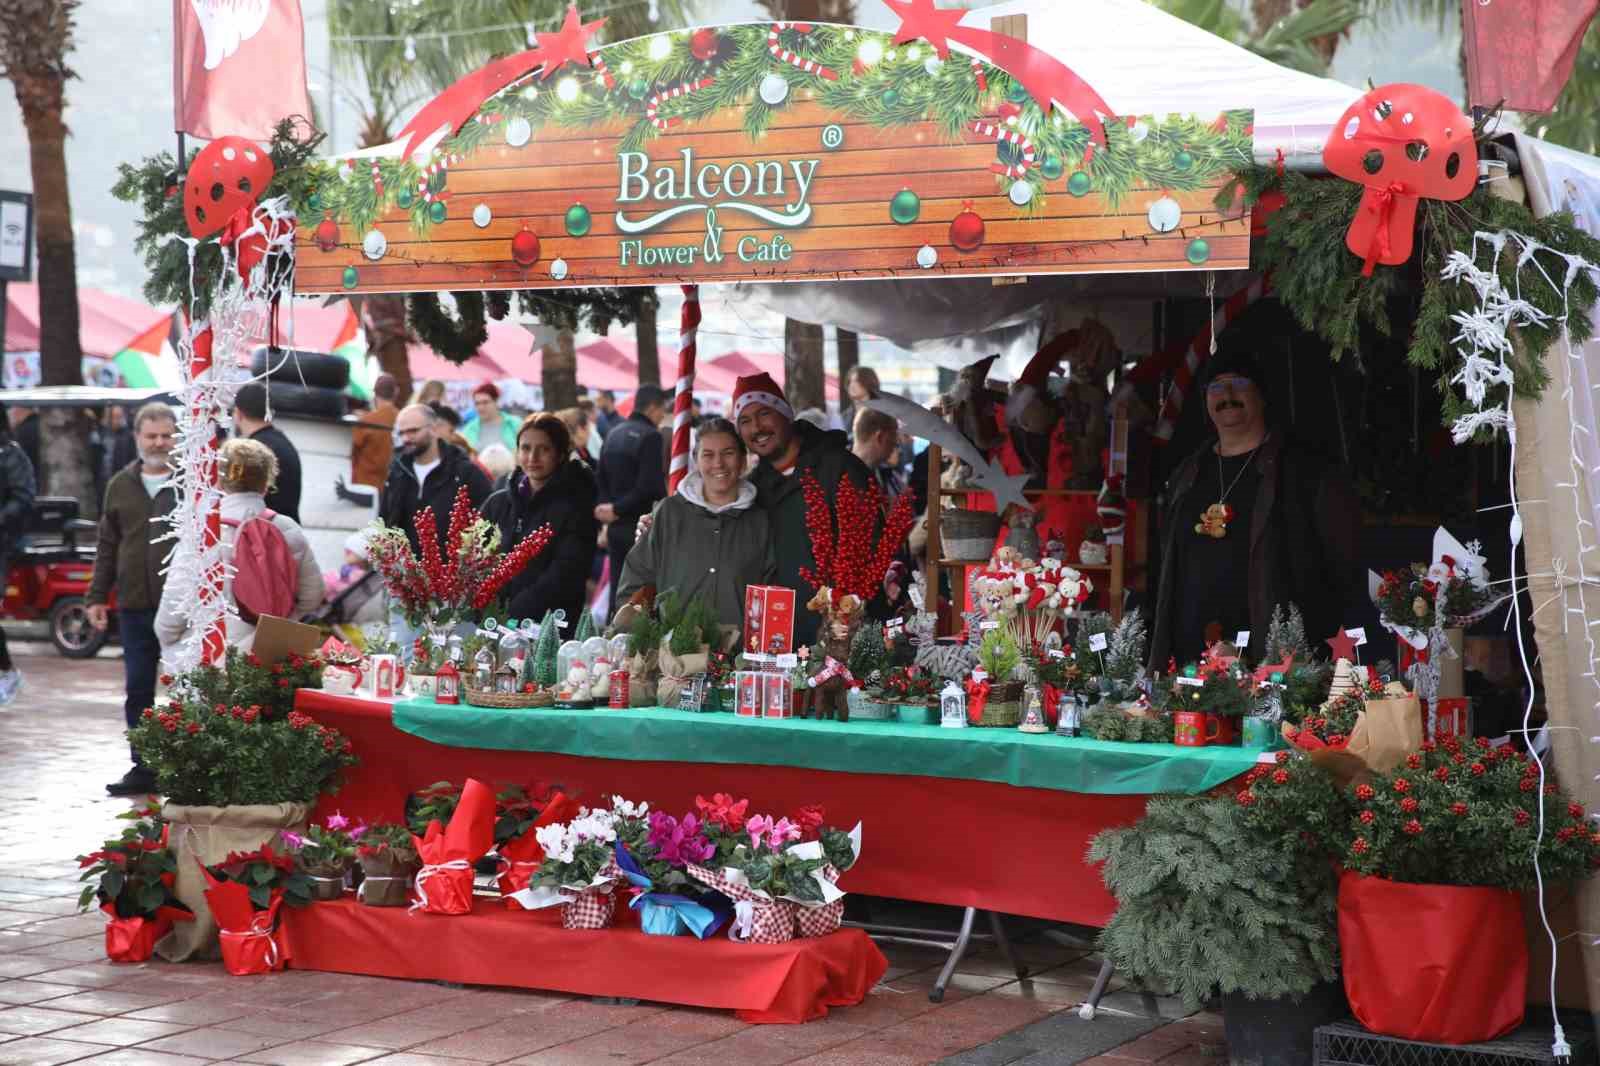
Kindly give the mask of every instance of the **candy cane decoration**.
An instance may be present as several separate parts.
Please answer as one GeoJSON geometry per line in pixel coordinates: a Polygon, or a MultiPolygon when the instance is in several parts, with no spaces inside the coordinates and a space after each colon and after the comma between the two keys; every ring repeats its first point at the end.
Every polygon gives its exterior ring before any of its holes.
{"type": "Polygon", "coordinates": [[[974,57],[971,62],[971,66],[979,92],[984,93],[988,91],[988,84],[982,61],[974,57]]]}
{"type": "Polygon", "coordinates": [[[690,83],[685,83],[667,90],[651,95],[646,102],[646,118],[657,130],[664,130],[678,123],[679,119],[672,117],[663,117],[658,114],[661,102],[677,99],[712,85],[715,79],[709,77],[690,83]]]}
{"type": "Polygon", "coordinates": [[[383,185],[379,163],[374,161],[371,167],[371,174],[375,192],[377,197],[381,200],[383,193],[383,185]]]}
{"type": "Polygon", "coordinates": [[[675,493],[689,470],[690,438],[698,327],[702,318],[697,285],[683,285],[682,289],[684,297],[680,329],[679,366],[675,389],[673,431],[671,441],[667,488],[669,494],[675,493]]]}
{"type": "Polygon", "coordinates": [[[590,52],[589,59],[592,67],[599,75],[603,81],[605,89],[609,91],[615,89],[615,81],[608,69],[604,59],[598,52],[590,52]]]}
{"type": "Polygon", "coordinates": [[[1021,156],[1016,163],[1008,165],[997,161],[990,166],[992,171],[1016,179],[1024,177],[1028,170],[1033,167],[1035,158],[1035,148],[1032,142],[1019,131],[1003,127],[984,121],[972,122],[970,129],[980,136],[993,139],[998,143],[1011,143],[1021,150],[1021,156]]]}
{"type": "MultiPolygon", "coordinates": [[[[445,193],[434,194],[430,188],[430,179],[436,173],[447,170],[448,166],[453,165],[460,161],[460,156],[452,153],[443,159],[435,159],[424,169],[422,178],[417,182],[417,187],[420,198],[424,203],[429,203],[434,199],[445,200],[445,193]]],[[[373,171],[376,173],[376,164],[373,171]]]]}
{"type": "Polygon", "coordinates": [[[773,24],[767,36],[768,51],[773,57],[798,69],[805,73],[814,74],[826,80],[837,81],[839,76],[837,72],[814,61],[801,56],[783,47],[780,40],[780,33],[787,29],[793,29],[797,32],[804,34],[812,32],[812,25],[805,23],[791,23],[779,22],[773,24]]]}
{"type": "MultiPolygon", "coordinates": [[[[1265,276],[1258,276],[1252,283],[1229,297],[1215,313],[1210,321],[1184,347],[1181,360],[1174,368],[1172,381],[1163,402],[1159,418],[1152,435],[1157,443],[1164,444],[1170,441],[1176,429],[1187,392],[1210,354],[1212,336],[1221,334],[1229,324],[1271,289],[1265,276]]],[[[1168,360],[1176,358],[1170,351],[1153,357],[1153,360],[1168,360]]]]}

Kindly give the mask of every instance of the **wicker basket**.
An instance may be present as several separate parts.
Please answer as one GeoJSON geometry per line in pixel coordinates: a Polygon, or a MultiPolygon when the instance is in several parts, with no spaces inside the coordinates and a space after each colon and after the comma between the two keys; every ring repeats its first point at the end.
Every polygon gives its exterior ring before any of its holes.
{"type": "Polygon", "coordinates": [[[963,509],[948,509],[941,512],[939,530],[944,555],[948,560],[986,562],[991,558],[1002,520],[998,513],[963,509]]]}
{"type": "Polygon", "coordinates": [[[1024,686],[1021,682],[1008,682],[1004,684],[993,685],[986,701],[980,718],[976,725],[984,727],[1014,727],[1020,724],[1024,686]]]}
{"type": "Polygon", "coordinates": [[[852,721],[893,721],[896,716],[896,704],[873,699],[863,699],[850,708],[850,716],[852,721]]]}
{"type": "Polygon", "coordinates": [[[550,693],[543,691],[528,693],[523,692],[503,694],[464,685],[461,690],[464,702],[470,705],[479,707],[509,709],[549,707],[555,701],[550,693]]]}

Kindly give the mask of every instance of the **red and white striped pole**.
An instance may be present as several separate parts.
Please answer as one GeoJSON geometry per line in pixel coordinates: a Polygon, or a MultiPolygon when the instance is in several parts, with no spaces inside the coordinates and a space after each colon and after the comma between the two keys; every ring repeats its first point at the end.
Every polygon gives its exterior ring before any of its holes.
{"type": "Polygon", "coordinates": [[[1152,435],[1158,446],[1169,442],[1176,429],[1189,388],[1209,358],[1213,336],[1219,335],[1249,307],[1272,290],[1265,275],[1259,275],[1251,283],[1228,298],[1213,314],[1212,318],[1184,347],[1181,358],[1174,367],[1172,381],[1163,399],[1160,413],[1152,435]]]}
{"type": "MultiPolygon", "coordinates": [[[[215,439],[216,425],[213,412],[201,409],[201,401],[197,396],[191,403],[192,424],[204,426],[208,434],[201,469],[193,472],[192,492],[197,503],[205,498],[216,484],[218,455],[215,439]]],[[[213,332],[208,324],[191,339],[190,383],[213,377],[213,332]]],[[[225,615],[220,615],[206,627],[202,645],[202,663],[208,665],[224,661],[226,648],[225,615]]],[[[200,600],[214,603],[224,596],[224,569],[219,555],[202,573],[200,600]]],[[[219,503],[213,500],[207,513],[205,526],[198,552],[201,559],[207,558],[222,540],[219,503]]]]}
{"type": "Polygon", "coordinates": [[[697,332],[701,316],[697,285],[683,285],[684,300],[681,318],[679,360],[675,391],[673,428],[667,486],[669,495],[676,492],[679,485],[689,470],[691,417],[696,354],[697,332]]]}

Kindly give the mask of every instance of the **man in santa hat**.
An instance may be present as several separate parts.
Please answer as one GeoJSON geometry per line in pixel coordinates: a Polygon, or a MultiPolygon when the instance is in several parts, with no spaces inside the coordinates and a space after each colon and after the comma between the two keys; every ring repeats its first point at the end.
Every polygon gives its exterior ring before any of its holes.
{"type": "MultiPolygon", "coordinates": [[[[851,451],[843,431],[823,430],[797,419],[782,390],[767,372],[738,378],[733,399],[733,417],[744,443],[760,461],[751,478],[758,491],[757,502],[770,512],[777,562],[776,584],[796,589],[802,603],[812,592],[800,576],[800,568],[816,566],[806,525],[806,509],[800,477],[808,470],[816,477],[832,507],[839,482],[847,477],[863,489],[872,483],[872,473],[851,451]]],[[[798,611],[795,625],[797,646],[815,642],[819,619],[809,611],[798,611]]]]}

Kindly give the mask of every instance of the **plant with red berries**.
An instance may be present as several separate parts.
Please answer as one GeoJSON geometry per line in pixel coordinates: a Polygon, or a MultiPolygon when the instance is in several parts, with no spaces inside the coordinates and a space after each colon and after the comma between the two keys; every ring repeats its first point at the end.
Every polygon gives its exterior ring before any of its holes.
{"type": "Polygon", "coordinates": [[[884,514],[882,493],[875,483],[862,488],[847,476],[839,479],[832,503],[814,473],[808,469],[801,474],[801,486],[806,508],[806,527],[816,567],[800,566],[799,575],[818,592],[827,588],[835,604],[846,596],[855,596],[864,604],[876,595],[897,551],[911,529],[914,519],[909,493],[902,493],[884,514]]]}
{"type": "Polygon", "coordinates": [[[1449,737],[1435,745],[1427,744],[1394,769],[1350,791],[1354,813],[1346,833],[1345,865],[1358,872],[1403,882],[1526,889],[1535,886],[1534,847],[1542,813],[1544,832],[1538,855],[1540,875],[1546,883],[1570,882],[1589,875],[1600,863],[1600,835],[1588,814],[1547,781],[1541,789],[1539,765],[1511,746],[1492,747],[1483,739],[1465,743],[1449,737]]]}
{"type": "Polygon", "coordinates": [[[1349,820],[1349,798],[1331,775],[1303,754],[1279,751],[1273,765],[1258,765],[1245,775],[1244,787],[1235,793],[1235,801],[1247,810],[1246,821],[1253,833],[1280,842],[1285,848],[1310,849],[1325,857],[1339,856],[1346,849],[1349,820]]]}
{"type": "Polygon", "coordinates": [[[548,523],[526,536],[508,552],[502,551],[500,534],[494,524],[476,514],[464,485],[458,492],[451,510],[445,546],[439,546],[433,510],[424,506],[411,517],[418,547],[414,552],[404,530],[381,524],[369,540],[369,555],[391,598],[409,623],[416,627],[432,624],[445,625],[471,618],[491,604],[500,590],[546,547],[554,534],[548,523]]]}
{"type": "Polygon", "coordinates": [[[884,702],[907,705],[925,703],[935,698],[938,691],[938,678],[913,665],[893,667],[884,677],[878,698],[884,702]]]}

